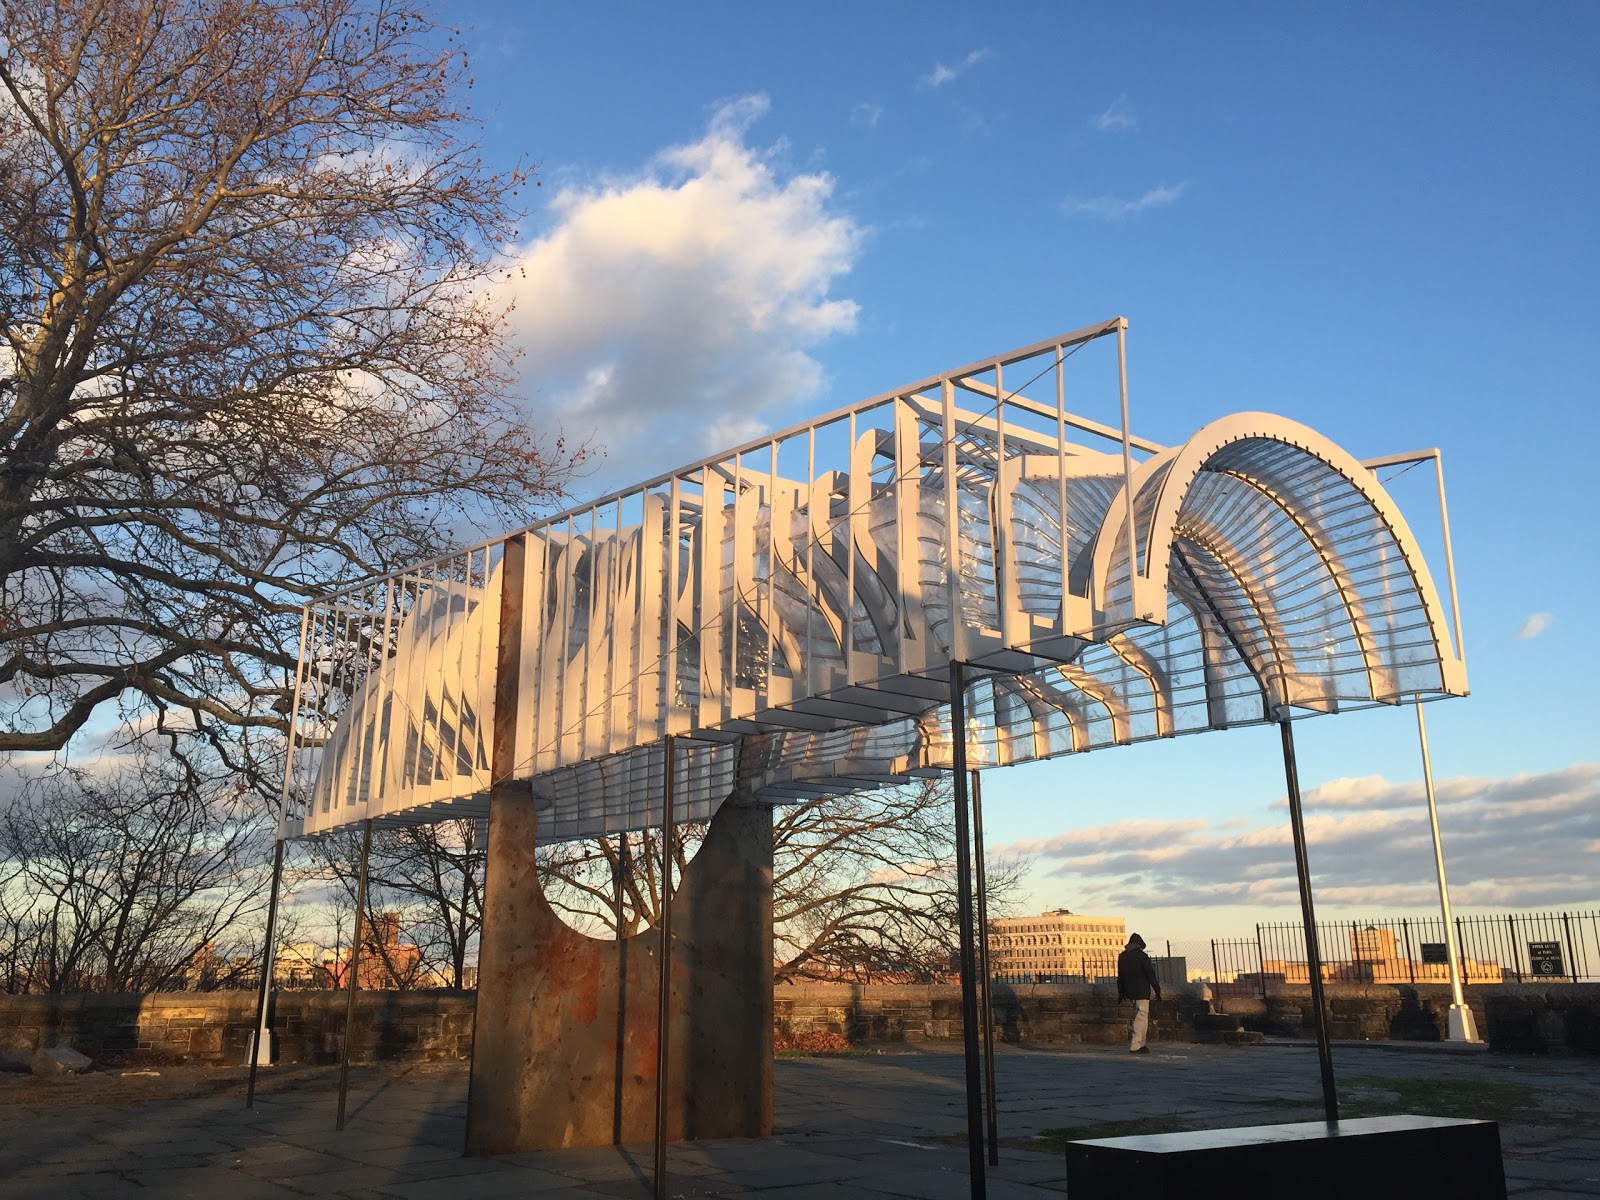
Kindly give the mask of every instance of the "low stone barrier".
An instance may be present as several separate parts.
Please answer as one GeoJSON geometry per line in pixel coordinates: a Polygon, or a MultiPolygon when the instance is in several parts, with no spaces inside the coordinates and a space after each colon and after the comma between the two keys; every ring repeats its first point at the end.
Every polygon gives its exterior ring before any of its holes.
{"type": "MultiPolygon", "coordinates": [[[[63,1043],[97,1058],[107,1055],[142,1055],[169,1061],[232,1063],[245,1061],[253,1028],[257,998],[255,992],[225,991],[148,994],[0,995],[0,1049],[27,1049],[63,1043]]],[[[468,1056],[471,1052],[474,996],[470,991],[369,991],[357,993],[354,1057],[358,1062],[376,1059],[442,1060],[468,1056]]],[[[283,991],[274,995],[273,1028],[279,1062],[328,1063],[338,1059],[346,1012],[347,994],[333,991],[283,991]]]]}
{"type": "MultiPolygon", "coordinates": [[[[94,1057],[141,1054],[170,1061],[238,1063],[247,1056],[256,996],[249,992],[0,996],[0,1050],[28,1050],[67,1044],[94,1057]]],[[[962,1035],[960,991],[956,985],[830,984],[805,983],[775,988],[775,1028],[782,1035],[831,1032],[854,1042],[953,1040],[962,1035]]],[[[1600,984],[1528,984],[1470,988],[1467,995],[1481,1031],[1495,1050],[1519,1053],[1600,1054],[1600,984]]],[[[353,1058],[429,1061],[465,1057],[471,1052],[474,994],[454,991],[358,992],[353,1058]]],[[[1098,1045],[1122,1042],[1129,1014],[1108,985],[996,985],[993,996],[995,1037],[1012,1043],[1098,1045]]],[[[1235,1025],[1264,1034],[1311,1037],[1309,987],[1274,984],[1268,999],[1215,1000],[1219,1020],[1192,986],[1151,1005],[1152,1039],[1173,1042],[1231,1040],[1226,1030],[1235,1025]]],[[[1328,986],[1330,1030],[1335,1039],[1441,1041],[1451,994],[1445,986],[1340,985],[1328,986]]],[[[337,1060],[343,1035],[346,998],[343,992],[277,992],[273,1021],[279,1062],[325,1063],[337,1060]]]]}
{"type": "MultiPolygon", "coordinates": [[[[1481,1034],[1495,1051],[1546,1054],[1600,1054],[1600,984],[1502,984],[1466,989],[1465,998],[1481,1034]]],[[[1393,1040],[1444,1040],[1451,992],[1445,985],[1341,985],[1327,986],[1329,1031],[1334,1039],[1386,1041],[1393,1040]]],[[[1239,1016],[1246,1028],[1279,1035],[1309,1035],[1312,1028],[1310,986],[1273,984],[1266,999],[1227,999],[1216,1002],[1219,1010],[1239,1016]]]]}

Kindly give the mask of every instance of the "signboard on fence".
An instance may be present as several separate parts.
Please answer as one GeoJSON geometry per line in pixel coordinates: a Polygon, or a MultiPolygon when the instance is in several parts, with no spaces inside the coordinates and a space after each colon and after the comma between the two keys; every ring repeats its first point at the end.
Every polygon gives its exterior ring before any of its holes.
{"type": "Polygon", "coordinates": [[[1447,943],[1437,943],[1421,942],[1420,947],[1422,964],[1444,965],[1448,963],[1447,943]]]}
{"type": "Polygon", "coordinates": [[[1559,942],[1529,942],[1528,947],[1531,973],[1536,977],[1557,977],[1566,975],[1563,962],[1562,948],[1559,942]]]}

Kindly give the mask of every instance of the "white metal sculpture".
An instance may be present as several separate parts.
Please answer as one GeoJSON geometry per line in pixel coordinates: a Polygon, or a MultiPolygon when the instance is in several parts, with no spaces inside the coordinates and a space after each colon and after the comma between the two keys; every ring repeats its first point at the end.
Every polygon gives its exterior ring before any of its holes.
{"type": "Polygon", "coordinates": [[[1408,525],[1369,468],[1305,426],[1261,412],[1229,415],[1168,448],[1128,432],[1124,319],[1118,318],[895,390],[444,559],[354,587],[307,606],[296,702],[298,732],[285,789],[299,803],[291,837],[370,817],[404,821],[486,813],[503,549],[512,537],[522,544],[521,668],[514,772],[542,799],[541,837],[556,841],[658,824],[663,738],[682,734],[676,770],[680,820],[705,819],[734,787],[774,802],[869,787],[948,766],[948,665],[953,656],[984,673],[968,703],[970,754],[997,765],[1275,719],[1284,708],[1314,711],[1466,693],[1459,639],[1408,525]],[[1121,428],[1078,418],[1065,407],[1076,352],[1102,339],[1116,346],[1121,428]]]}

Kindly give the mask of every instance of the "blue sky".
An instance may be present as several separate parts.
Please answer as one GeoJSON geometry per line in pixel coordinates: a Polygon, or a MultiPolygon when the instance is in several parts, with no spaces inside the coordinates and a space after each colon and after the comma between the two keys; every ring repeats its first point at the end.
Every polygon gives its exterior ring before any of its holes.
{"type": "MultiPolygon", "coordinates": [[[[598,425],[609,456],[595,487],[670,468],[715,448],[685,431],[712,427],[723,445],[988,354],[1119,314],[1129,317],[1130,401],[1137,431],[1170,443],[1229,411],[1266,408],[1312,425],[1361,457],[1438,445],[1444,452],[1473,696],[1429,708],[1444,832],[1459,904],[1482,907],[1600,904],[1600,725],[1592,696],[1600,667],[1593,457],[1598,439],[1600,11],[1592,6],[1347,6],[1318,12],[1267,6],[536,4],[456,4],[473,57],[473,103],[494,162],[536,162],[515,318],[529,410],[581,434],[598,425]]],[[[1034,903],[1133,916],[1148,937],[1224,932],[1289,912],[1293,894],[1276,732],[1257,728],[991,773],[984,785],[990,845],[1028,848],[1034,903]]],[[[1311,798],[1312,859],[1328,916],[1425,909],[1432,885],[1412,713],[1403,709],[1300,722],[1301,770],[1311,798]]],[[[1395,496],[1426,525],[1432,484],[1419,469],[1394,483],[1395,496]]]]}

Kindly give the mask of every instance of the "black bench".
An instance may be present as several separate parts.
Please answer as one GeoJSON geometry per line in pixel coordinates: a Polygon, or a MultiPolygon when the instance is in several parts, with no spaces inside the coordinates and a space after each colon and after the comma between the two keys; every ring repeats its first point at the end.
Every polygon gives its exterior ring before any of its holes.
{"type": "Polygon", "coordinates": [[[1453,1200],[1505,1200],[1506,1193],[1498,1127],[1495,1122],[1403,1115],[1346,1120],[1332,1126],[1323,1121],[1078,1141],[1065,1147],[1069,1200],[1193,1200],[1215,1196],[1235,1200],[1256,1195],[1281,1195],[1297,1200],[1332,1200],[1338,1198],[1421,1200],[1429,1196],[1446,1196],[1453,1200]]]}

